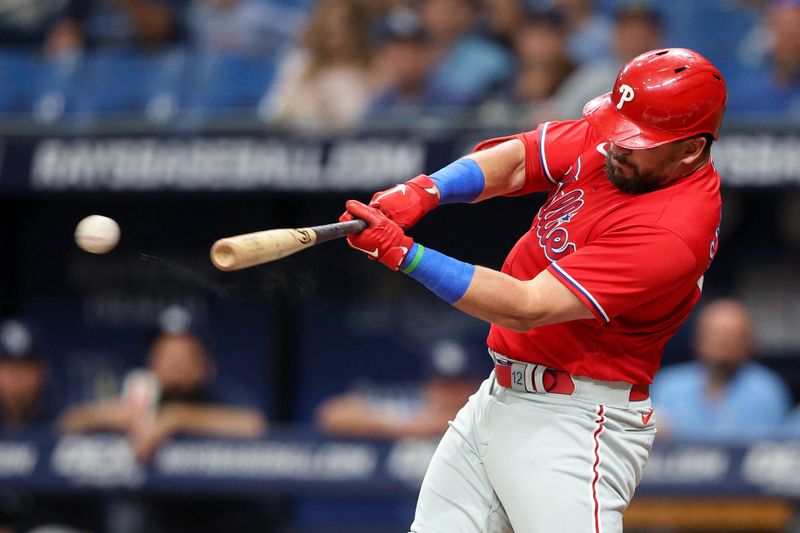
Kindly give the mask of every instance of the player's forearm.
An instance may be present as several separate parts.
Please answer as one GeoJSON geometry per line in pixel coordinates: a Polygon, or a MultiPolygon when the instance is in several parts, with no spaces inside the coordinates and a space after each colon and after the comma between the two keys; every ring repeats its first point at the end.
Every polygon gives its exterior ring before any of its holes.
{"type": "Polygon", "coordinates": [[[522,142],[516,138],[492,147],[488,149],[473,153],[466,157],[477,162],[484,175],[484,185],[483,190],[474,202],[482,201],[486,199],[518,191],[524,184],[525,178],[525,148],[522,142]]]}
{"type": "Polygon", "coordinates": [[[546,322],[547,316],[546,306],[535,289],[524,282],[501,272],[482,267],[476,267],[473,277],[464,295],[453,304],[457,309],[484,320],[517,331],[527,331],[546,322]]]}
{"type": "MultiPolygon", "coordinates": [[[[374,194],[369,205],[375,207],[401,228],[406,229],[413,227],[420,219],[433,209],[440,205],[458,203],[472,203],[519,190],[523,186],[525,178],[525,148],[521,141],[514,139],[455,161],[429,175],[422,174],[410,180],[374,194]]],[[[341,217],[340,221],[351,220],[355,215],[349,211],[341,217]]]]}
{"type": "Polygon", "coordinates": [[[400,270],[415,279],[445,301],[468,313],[493,323],[520,331],[526,331],[534,327],[558,322],[594,317],[583,301],[545,269],[532,280],[520,280],[500,272],[476,267],[416,243],[402,232],[402,228],[376,208],[368,206],[351,199],[346,205],[350,216],[363,219],[369,227],[359,233],[348,236],[348,244],[382,263],[393,270],[400,270]]]}
{"type": "Polygon", "coordinates": [[[465,263],[415,243],[401,264],[401,269],[437,295],[460,310],[489,322],[518,331],[526,331],[539,326],[572,320],[593,318],[592,314],[582,301],[546,270],[541,272],[533,280],[520,280],[501,272],[465,263]]]}
{"type": "Polygon", "coordinates": [[[180,404],[166,406],[160,416],[168,417],[173,432],[181,432],[202,435],[209,435],[231,437],[255,437],[263,433],[266,428],[266,422],[261,413],[254,409],[212,406],[200,406],[180,404]]]}
{"type": "MultiPolygon", "coordinates": [[[[521,141],[514,139],[485,150],[468,155],[430,174],[429,178],[436,187],[438,199],[437,204],[473,203],[497,196],[513,192],[523,187],[525,176],[525,148],[521,141]]],[[[387,211],[391,218],[391,211],[387,211]]],[[[383,207],[383,202],[378,202],[383,207]]]]}
{"type": "Polygon", "coordinates": [[[415,243],[409,251],[401,266],[402,270],[421,283],[435,294],[460,310],[486,321],[519,331],[526,331],[539,324],[546,315],[546,306],[533,287],[504,273],[462,262],[434,250],[415,243]]]}

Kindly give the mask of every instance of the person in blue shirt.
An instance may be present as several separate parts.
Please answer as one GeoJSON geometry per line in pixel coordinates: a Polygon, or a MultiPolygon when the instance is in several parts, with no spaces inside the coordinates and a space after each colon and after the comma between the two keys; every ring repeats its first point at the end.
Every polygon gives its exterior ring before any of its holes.
{"type": "Polygon", "coordinates": [[[430,39],[431,50],[438,59],[431,75],[430,84],[431,90],[439,94],[447,94],[451,106],[477,105],[500,88],[505,87],[514,73],[514,59],[508,52],[480,34],[477,30],[479,19],[480,2],[476,0],[429,0],[421,6],[421,16],[425,30],[430,39]]]}
{"type": "Polygon", "coordinates": [[[568,48],[571,59],[577,63],[592,61],[607,60],[610,56],[610,39],[613,24],[609,17],[599,10],[595,0],[550,0],[551,5],[564,14],[568,30],[568,48]]]}
{"type": "Polygon", "coordinates": [[[378,59],[385,71],[386,85],[375,97],[371,103],[370,112],[371,117],[385,117],[403,115],[413,118],[419,118],[420,108],[439,108],[450,105],[450,94],[432,85],[432,78],[435,65],[435,55],[430,45],[431,41],[417,13],[409,9],[394,9],[387,14],[380,24],[381,44],[378,51],[378,59]]]}
{"type": "Polygon", "coordinates": [[[749,438],[767,436],[778,430],[790,409],[791,399],[788,387],[780,376],[753,360],[753,319],[748,309],[742,302],[732,299],[721,299],[712,302],[702,309],[697,319],[697,329],[694,344],[697,361],[664,368],[655,380],[652,393],[659,430],[664,437],[698,437],[749,438]]]}
{"type": "Polygon", "coordinates": [[[800,439],[800,405],[797,405],[788,415],[782,428],[782,434],[795,439],[800,439]]]}
{"type": "Polygon", "coordinates": [[[749,69],[744,69],[729,77],[730,88],[727,109],[731,116],[751,117],[758,113],[767,113],[787,118],[800,118],[800,0],[782,0],[775,3],[767,15],[767,29],[771,47],[770,52],[762,64],[749,69]]]}

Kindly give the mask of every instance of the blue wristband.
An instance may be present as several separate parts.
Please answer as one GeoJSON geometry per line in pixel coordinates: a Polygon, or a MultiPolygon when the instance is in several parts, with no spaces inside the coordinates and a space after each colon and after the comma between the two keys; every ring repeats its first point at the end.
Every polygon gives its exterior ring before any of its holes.
{"type": "Polygon", "coordinates": [[[476,199],[483,191],[485,184],[485,179],[482,169],[474,160],[467,158],[462,158],[433,173],[429,176],[439,190],[440,197],[439,204],[458,203],[467,203],[476,199]]]}
{"type": "Polygon", "coordinates": [[[414,243],[401,264],[400,269],[411,277],[418,281],[439,297],[452,305],[462,298],[466,292],[474,275],[475,266],[455,259],[431,249],[427,249],[417,243],[414,243]]]}

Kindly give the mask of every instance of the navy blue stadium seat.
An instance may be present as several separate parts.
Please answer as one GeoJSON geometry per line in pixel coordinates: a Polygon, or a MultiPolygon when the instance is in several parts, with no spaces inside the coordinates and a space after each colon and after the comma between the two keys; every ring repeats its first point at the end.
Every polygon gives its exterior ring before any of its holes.
{"type": "Polygon", "coordinates": [[[360,309],[355,302],[339,301],[320,305],[307,306],[302,309],[300,321],[306,331],[314,333],[300,336],[297,362],[297,371],[302,387],[295,396],[295,413],[298,419],[305,422],[312,421],[315,410],[326,399],[351,388],[354,384],[365,380],[374,383],[397,384],[418,381],[421,376],[420,358],[404,337],[408,332],[400,331],[399,311],[391,308],[374,309],[368,308],[360,309]]]}
{"type": "Polygon", "coordinates": [[[7,50],[0,50],[0,113],[13,113],[28,119],[31,115],[41,122],[54,122],[73,110],[81,59],[79,55],[66,55],[58,57],[44,58],[32,50],[7,50]]]}
{"type": "Polygon", "coordinates": [[[183,81],[186,52],[179,47],[168,51],[150,54],[122,49],[102,49],[87,53],[81,75],[81,84],[77,107],[79,118],[101,118],[126,115],[155,122],[164,122],[174,117],[178,107],[178,97],[183,81]]]}
{"type": "Polygon", "coordinates": [[[59,121],[75,111],[79,89],[79,84],[83,57],[77,54],[61,57],[40,59],[35,63],[36,75],[36,86],[33,93],[32,112],[36,119],[41,122],[54,122],[59,121]]]}
{"type": "Polygon", "coordinates": [[[30,111],[32,104],[36,80],[35,59],[35,53],[26,50],[8,49],[0,49],[0,113],[24,113],[30,111]]]}
{"type": "Polygon", "coordinates": [[[224,112],[255,109],[271,82],[275,72],[275,59],[268,57],[255,57],[236,54],[212,53],[203,53],[194,55],[184,102],[185,108],[190,114],[213,115],[224,112]]]}

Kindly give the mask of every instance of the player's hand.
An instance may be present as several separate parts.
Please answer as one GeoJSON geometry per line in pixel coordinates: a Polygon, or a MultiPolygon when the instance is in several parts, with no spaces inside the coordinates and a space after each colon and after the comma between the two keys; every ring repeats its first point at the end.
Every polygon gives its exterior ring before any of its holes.
{"type": "Polygon", "coordinates": [[[399,225],[402,229],[407,229],[413,226],[427,213],[438,206],[439,200],[439,192],[431,178],[426,175],[422,174],[402,184],[398,184],[391,188],[377,193],[373,196],[369,205],[378,208],[390,219],[399,225]]]}
{"type": "MultiPolygon", "coordinates": [[[[439,200],[439,192],[433,181],[426,175],[419,175],[411,180],[394,186],[389,189],[375,193],[372,198],[369,205],[382,211],[388,218],[396,223],[404,230],[413,226],[427,213],[438,206],[439,200]]],[[[343,220],[351,220],[353,217],[342,219],[343,220]]]]}
{"type": "Polygon", "coordinates": [[[379,210],[354,200],[349,200],[346,204],[347,212],[340,217],[340,221],[349,220],[356,218],[362,219],[369,224],[368,228],[357,234],[352,234],[347,237],[348,245],[365,253],[370,259],[377,260],[393,270],[398,270],[400,265],[413,244],[413,239],[405,235],[402,229],[379,210]]]}

